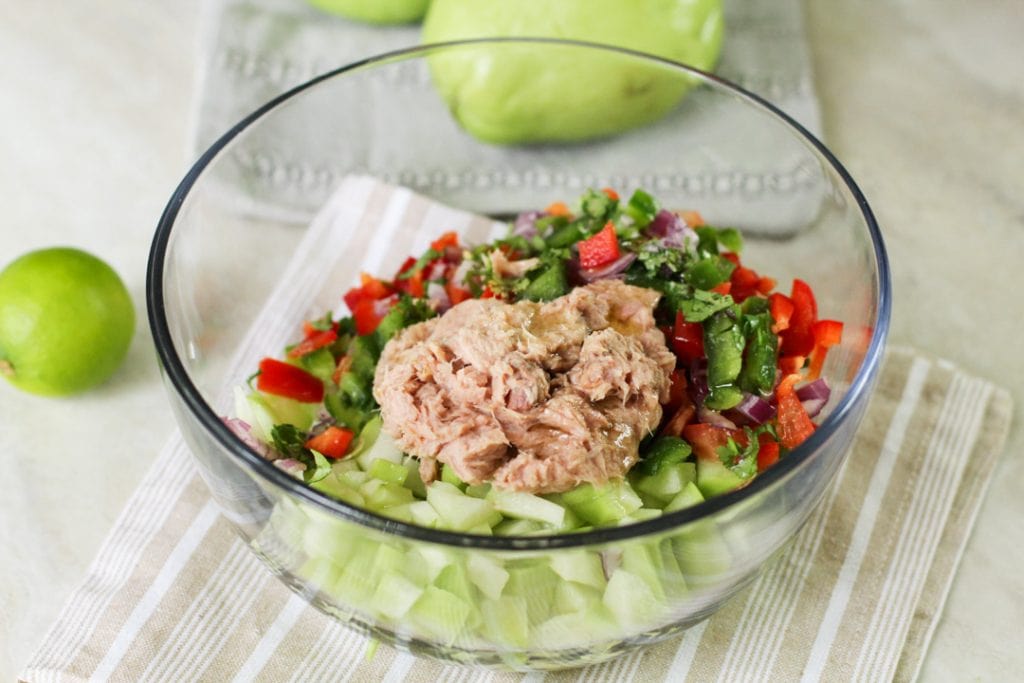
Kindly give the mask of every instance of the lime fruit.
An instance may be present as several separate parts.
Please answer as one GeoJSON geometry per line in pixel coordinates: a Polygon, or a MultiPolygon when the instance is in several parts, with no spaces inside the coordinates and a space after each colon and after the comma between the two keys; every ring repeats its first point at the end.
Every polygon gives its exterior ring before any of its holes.
{"type": "Polygon", "coordinates": [[[0,373],[19,389],[42,395],[68,395],[93,387],[109,377],[123,361],[134,331],[135,315],[130,297],[122,281],[113,269],[95,256],[74,248],[58,247],[29,252],[11,263],[0,273],[0,373]]]}

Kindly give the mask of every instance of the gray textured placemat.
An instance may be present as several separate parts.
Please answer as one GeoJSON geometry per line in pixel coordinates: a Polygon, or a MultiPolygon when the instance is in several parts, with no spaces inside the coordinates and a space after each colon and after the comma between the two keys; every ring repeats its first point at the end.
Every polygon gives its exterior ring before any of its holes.
{"type": "MultiPolygon", "coordinates": [[[[306,223],[327,198],[337,180],[350,173],[365,174],[418,191],[446,203],[485,214],[510,213],[578,193],[580,187],[610,185],[624,191],[640,186],[652,189],[651,177],[668,183],[655,188],[662,198],[700,196],[700,206],[713,215],[715,201],[728,201],[733,209],[739,194],[750,207],[746,230],[793,231],[817,211],[816,169],[805,168],[809,158],[785,140],[764,142],[767,147],[742,163],[743,149],[707,159],[701,169],[679,168],[677,150],[711,139],[719,149],[750,144],[734,137],[739,123],[725,101],[695,117],[680,110],[654,124],[602,142],[600,148],[564,146],[526,151],[477,144],[453,125],[433,88],[423,61],[392,66],[360,88],[331,121],[318,120],[276,131],[265,146],[238,159],[239,175],[226,190],[248,193],[245,204],[257,211],[271,202],[278,214],[283,206],[295,211],[287,217],[306,223]],[[407,131],[408,110],[436,121],[436,136],[407,131]],[[596,162],[605,170],[593,178],[586,170],[596,162]],[[791,201],[794,190],[807,196],[805,203],[791,201]],[[378,88],[388,88],[388,105],[380,95],[378,88]],[[400,89],[399,107],[389,98],[400,89]],[[359,137],[358,145],[337,141],[359,137]]],[[[192,142],[195,152],[205,149],[231,126],[271,98],[316,75],[365,57],[419,43],[419,26],[376,27],[321,13],[298,0],[207,0],[201,49],[201,78],[192,142]]],[[[821,127],[799,1],[762,2],[735,0],[726,3],[726,34],[717,73],[761,95],[816,133],[821,127]]]]}

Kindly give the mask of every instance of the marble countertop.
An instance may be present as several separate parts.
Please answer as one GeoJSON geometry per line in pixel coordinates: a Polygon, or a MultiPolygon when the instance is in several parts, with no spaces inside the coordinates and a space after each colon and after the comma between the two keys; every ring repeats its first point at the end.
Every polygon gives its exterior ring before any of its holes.
{"type": "MultiPolygon", "coordinates": [[[[193,108],[200,1],[79,3],[0,0],[0,113],[1,263],[37,247],[66,244],[88,249],[110,262],[126,281],[138,310],[137,333],[126,364],[110,383],[83,396],[59,400],[30,397],[0,385],[0,471],[6,484],[0,513],[0,679],[13,679],[83,574],[127,498],[173,428],[144,314],[145,263],[151,237],[164,203],[187,168],[185,145],[193,108]]],[[[1008,387],[1015,398],[1014,424],[921,673],[924,681],[1011,680],[1024,671],[1024,649],[1017,644],[1024,625],[1024,393],[1024,357],[1019,342],[1024,245],[1024,91],[1024,15],[1017,0],[881,0],[871,3],[806,0],[805,10],[826,141],[859,182],[882,225],[892,261],[896,295],[892,342],[916,346],[1008,387]]]]}

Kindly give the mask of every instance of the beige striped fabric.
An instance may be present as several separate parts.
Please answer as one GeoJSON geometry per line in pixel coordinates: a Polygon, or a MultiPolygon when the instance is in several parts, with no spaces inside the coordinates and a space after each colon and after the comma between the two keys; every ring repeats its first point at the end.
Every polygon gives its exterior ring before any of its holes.
{"type": "MultiPolygon", "coordinates": [[[[1009,426],[1011,403],[1008,393],[947,363],[904,348],[889,351],[876,392],[848,459],[826,497],[793,542],[754,583],[711,618],[678,637],[598,666],[547,674],[518,674],[462,667],[419,658],[370,641],[331,620],[294,595],[259,563],[215,506],[179,435],[172,436],[115,524],[84,579],[21,675],[24,681],[406,681],[432,683],[439,681],[906,681],[915,679],[1009,426]]],[[[404,192],[357,178],[335,210],[364,207],[346,218],[358,225],[392,225],[415,250],[442,225],[484,233],[491,226],[404,192]]],[[[390,243],[377,232],[367,261],[384,266],[390,243]]],[[[263,337],[242,346],[256,353],[281,340],[263,337]]],[[[253,364],[244,351],[236,361],[239,377],[253,364]]],[[[331,221],[311,227],[309,243],[331,221]]],[[[267,310],[285,311],[272,299],[267,310]]]]}

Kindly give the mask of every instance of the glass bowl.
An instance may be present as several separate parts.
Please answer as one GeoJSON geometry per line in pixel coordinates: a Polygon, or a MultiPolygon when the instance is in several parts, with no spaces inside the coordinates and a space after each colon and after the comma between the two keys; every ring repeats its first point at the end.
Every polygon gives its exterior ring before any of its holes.
{"type": "MultiPolygon", "coordinates": [[[[451,661],[513,669],[553,669],[595,663],[681,632],[709,616],[749,582],[802,527],[844,460],[879,373],[890,312],[890,281],[882,237],[862,193],[832,154],[804,128],[764,100],[730,83],[680,64],[625,50],[564,41],[504,38],[423,46],[368,59],[322,75],[268,103],[230,130],[204,153],[176,189],[160,221],[150,255],[147,300],[151,325],[173,411],[213,496],[250,547],[282,581],[328,615],[399,648],[451,661]],[[819,427],[809,439],[745,487],[645,522],[562,535],[502,537],[440,531],[388,519],[318,493],[271,464],[234,435],[221,419],[232,411],[232,387],[244,383],[261,356],[280,353],[253,341],[253,326],[298,334],[302,321],[322,314],[325,282],[332,308],[363,269],[387,274],[419,246],[371,230],[345,235],[347,267],[296,281],[302,303],[268,313],[263,309],[289,273],[304,272],[294,262],[312,221],[345,176],[374,177],[446,205],[499,218],[577,196],[588,187],[612,186],[624,195],[643,186],[670,208],[699,210],[711,224],[736,226],[745,233],[744,263],[785,283],[797,276],[814,285],[821,317],[845,321],[845,334],[823,370],[834,391],[819,427]],[[467,101],[446,102],[432,85],[448,59],[481,65],[472,78],[496,78],[496,67],[527,56],[540,62],[517,76],[523,89],[555,72],[600,65],[609,101],[651,88],[675,88],[686,96],[643,125],[589,140],[496,145],[479,141],[460,127],[467,101]]],[[[596,105],[591,116],[609,116],[596,105]]]]}

